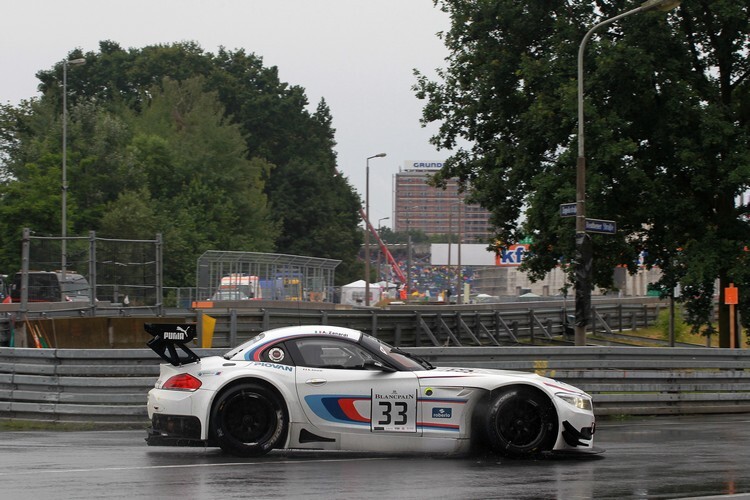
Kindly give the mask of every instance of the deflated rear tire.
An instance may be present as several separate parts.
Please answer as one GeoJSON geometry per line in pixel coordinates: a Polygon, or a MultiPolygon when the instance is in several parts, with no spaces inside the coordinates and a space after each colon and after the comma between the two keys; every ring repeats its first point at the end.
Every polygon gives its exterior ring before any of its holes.
{"type": "Polygon", "coordinates": [[[232,387],[217,398],[211,413],[211,426],[217,442],[221,449],[227,453],[238,456],[251,457],[264,455],[284,441],[287,432],[288,422],[283,401],[276,393],[262,385],[248,382],[232,387]]]}
{"type": "Polygon", "coordinates": [[[498,393],[490,403],[488,410],[484,418],[484,428],[491,450],[495,453],[512,457],[525,457],[551,450],[554,446],[558,432],[558,419],[553,404],[541,393],[531,388],[519,387],[512,387],[498,393]]]}

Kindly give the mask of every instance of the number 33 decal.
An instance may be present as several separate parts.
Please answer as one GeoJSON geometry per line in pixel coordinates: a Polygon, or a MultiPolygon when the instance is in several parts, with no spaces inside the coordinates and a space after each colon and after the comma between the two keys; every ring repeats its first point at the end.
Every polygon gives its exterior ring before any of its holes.
{"type": "Polygon", "coordinates": [[[397,392],[399,391],[386,392],[372,391],[371,422],[371,431],[376,432],[416,432],[417,408],[417,392],[397,392]]]}
{"type": "Polygon", "coordinates": [[[392,424],[398,426],[402,426],[408,424],[408,406],[406,402],[398,402],[392,403],[389,401],[378,401],[382,411],[381,415],[385,416],[384,420],[379,420],[377,423],[382,426],[387,426],[392,424]],[[393,407],[396,407],[396,414],[399,418],[392,422],[393,407]]]}

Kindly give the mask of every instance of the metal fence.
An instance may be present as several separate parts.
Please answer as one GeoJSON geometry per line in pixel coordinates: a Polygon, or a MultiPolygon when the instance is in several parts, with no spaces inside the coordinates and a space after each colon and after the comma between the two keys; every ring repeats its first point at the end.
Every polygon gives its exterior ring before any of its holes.
{"type": "Polygon", "coordinates": [[[206,252],[198,259],[196,280],[198,300],[244,300],[257,299],[295,301],[334,302],[333,288],[335,268],[340,264],[339,260],[284,254],[212,250],[206,252]]]}
{"type": "Polygon", "coordinates": [[[20,271],[20,281],[14,281],[11,292],[15,302],[20,302],[22,312],[28,311],[28,303],[39,301],[68,303],[71,310],[79,310],[83,307],[95,312],[98,307],[124,306],[147,309],[160,315],[163,309],[163,282],[162,257],[163,247],[160,234],[153,240],[111,239],[97,237],[93,230],[87,237],[50,237],[33,235],[30,229],[24,228],[22,242],[22,267],[20,271]],[[57,277],[54,282],[33,284],[30,279],[34,271],[42,271],[57,277]],[[72,284],[65,276],[78,276],[80,280],[72,284]],[[31,296],[31,292],[42,295],[38,297],[31,296]],[[73,294],[67,287],[75,287],[73,294]]]}
{"type": "MultiPolygon", "coordinates": [[[[93,315],[88,307],[82,306],[71,316],[71,306],[64,303],[31,304],[23,316],[17,304],[0,304],[0,313],[15,324],[14,342],[8,342],[7,335],[0,337],[0,346],[28,347],[33,345],[23,328],[35,328],[42,332],[55,331],[57,340],[43,346],[57,348],[116,347],[109,344],[78,344],[67,341],[84,331],[91,340],[97,337],[102,324],[93,320],[98,318],[112,319],[108,336],[119,347],[140,347],[144,344],[133,333],[133,325],[114,321],[123,318],[159,319],[172,317],[181,322],[196,322],[203,340],[202,317],[208,315],[215,320],[211,341],[204,345],[223,348],[233,347],[259,333],[272,328],[294,325],[332,325],[352,328],[368,333],[396,346],[495,346],[525,344],[572,344],[572,305],[559,301],[449,306],[407,305],[387,308],[358,309],[330,304],[305,302],[287,303],[259,300],[228,303],[202,309],[166,308],[163,315],[156,316],[147,309],[98,305],[93,315]]],[[[627,338],[632,331],[652,325],[664,304],[657,300],[643,298],[638,301],[621,299],[594,301],[589,343],[601,345],[670,345],[668,341],[657,339],[627,338]]]]}
{"type": "MultiPolygon", "coordinates": [[[[508,369],[539,373],[573,384],[593,395],[597,415],[628,415],[750,412],[750,351],[735,349],[605,347],[424,347],[406,349],[426,358],[436,365],[508,369]]],[[[146,394],[156,381],[161,360],[148,349],[97,349],[89,350],[0,348],[0,420],[25,420],[147,426],[146,394]]],[[[199,355],[223,354],[224,349],[195,349],[199,355]]]]}
{"type": "MultiPolygon", "coordinates": [[[[235,346],[260,332],[276,327],[317,324],[342,326],[363,331],[396,346],[449,346],[486,345],[493,346],[573,341],[570,320],[573,310],[562,305],[535,303],[525,306],[517,303],[491,306],[456,306],[452,307],[406,306],[387,309],[326,309],[300,305],[297,309],[266,307],[255,310],[232,308],[216,308],[202,311],[197,314],[207,314],[216,320],[211,346],[216,347],[228,347],[235,346]]],[[[617,343],[618,332],[643,328],[653,324],[659,313],[661,302],[632,303],[613,301],[592,306],[594,318],[590,330],[600,336],[599,343],[617,343]]]]}

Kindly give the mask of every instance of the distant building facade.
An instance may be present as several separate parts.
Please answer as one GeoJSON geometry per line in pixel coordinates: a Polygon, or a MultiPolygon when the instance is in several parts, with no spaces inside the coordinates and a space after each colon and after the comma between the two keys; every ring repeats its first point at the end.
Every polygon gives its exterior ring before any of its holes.
{"type": "Polygon", "coordinates": [[[433,187],[427,183],[430,175],[435,174],[444,164],[439,161],[405,161],[403,167],[393,177],[393,231],[402,232],[409,229],[422,231],[427,235],[450,234],[460,235],[460,241],[470,243],[489,242],[491,231],[489,220],[489,212],[477,205],[466,205],[458,191],[458,184],[456,180],[449,180],[445,190],[433,187]]]}

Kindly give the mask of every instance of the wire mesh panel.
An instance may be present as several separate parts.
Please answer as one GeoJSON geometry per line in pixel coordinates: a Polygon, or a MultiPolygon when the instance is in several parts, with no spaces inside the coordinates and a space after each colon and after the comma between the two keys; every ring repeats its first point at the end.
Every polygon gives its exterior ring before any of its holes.
{"type": "Polygon", "coordinates": [[[245,300],[258,299],[271,300],[333,302],[334,270],[341,261],[330,259],[281,254],[248,252],[207,251],[198,260],[196,284],[198,300],[245,300]]]}
{"type": "Polygon", "coordinates": [[[162,306],[162,265],[161,238],[158,234],[155,240],[98,239],[93,231],[86,237],[66,237],[64,246],[62,237],[46,237],[33,235],[27,228],[24,232],[22,255],[22,269],[17,273],[11,286],[11,295],[14,302],[85,302],[94,305],[104,306],[109,305],[157,308],[162,306]]]}
{"type": "Polygon", "coordinates": [[[121,303],[131,306],[155,306],[161,304],[161,279],[160,272],[161,266],[158,261],[157,240],[126,240],[98,239],[96,243],[96,257],[97,297],[101,300],[106,300],[115,303],[121,303]]]}

